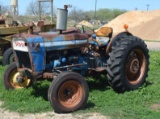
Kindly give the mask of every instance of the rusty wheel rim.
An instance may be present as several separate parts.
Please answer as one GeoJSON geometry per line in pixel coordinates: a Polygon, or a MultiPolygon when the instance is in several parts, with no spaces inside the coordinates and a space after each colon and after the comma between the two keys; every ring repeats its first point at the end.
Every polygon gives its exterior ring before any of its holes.
{"type": "Polygon", "coordinates": [[[13,87],[15,89],[25,88],[29,86],[31,81],[31,79],[29,79],[26,77],[25,77],[23,82],[17,82],[17,77],[21,74],[16,70],[18,69],[14,70],[11,74],[9,78],[10,83],[13,87]]]}
{"type": "Polygon", "coordinates": [[[73,108],[73,107],[77,106],[82,99],[82,94],[83,90],[82,92],[82,87],[78,82],[74,81],[68,81],[63,84],[62,85],[59,90],[58,94],[58,98],[60,103],[63,107],[69,108],[73,108]]]}
{"type": "Polygon", "coordinates": [[[130,84],[135,85],[139,83],[142,79],[144,75],[146,67],[146,59],[143,52],[139,49],[136,49],[130,53],[127,59],[127,60],[126,64],[125,69],[127,80],[128,80],[130,84]]]}

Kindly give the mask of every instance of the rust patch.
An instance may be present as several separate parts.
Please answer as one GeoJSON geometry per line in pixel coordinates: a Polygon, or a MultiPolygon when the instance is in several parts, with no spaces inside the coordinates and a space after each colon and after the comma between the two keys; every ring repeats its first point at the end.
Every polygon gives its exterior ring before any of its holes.
{"type": "Polygon", "coordinates": [[[46,33],[39,33],[39,35],[49,40],[54,40],[54,38],[59,37],[64,37],[64,40],[75,40],[88,39],[88,34],[82,34],[80,30],[79,29],[75,29],[73,28],[66,31],[63,31],[62,34],[60,34],[57,32],[54,33],[56,34],[46,33]]]}
{"type": "Polygon", "coordinates": [[[87,35],[89,34],[84,34],[80,33],[79,29],[69,29],[71,30],[63,31],[62,34],[60,34],[57,32],[56,32],[52,34],[53,33],[42,32],[38,34],[25,34],[25,33],[13,35],[12,37],[18,38],[21,37],[26,39],[29,38],[35,38],[39,36],[41,36],[47,40],[51,41],[51,40],[55,41],[53,40],[58,37],[63,37],[62,40],[77,40],[88,39],[90,35],[91,34],[87,35]]]}
{"type": "Polygon", "coordinates": [[[29,34],[23,33],[21,34],[17,34],[10,36],[13,38],[17,38],[21,37],[26,39],[29,38],[35,38],[39,36],[35,34],[29,34]]]}
{"type": "Polygon", "coordinates": [[[46,72],[44,73],[43,74],[43,78],[50,79],[54,79],[54,75],[55,74],[46,72]]]}
{"type": "Polygon", "coordinates": [[[38,34],[47,40],[53,40],[57,37],[61,37],[65,38],[61,40],[77,40],[88,39],[88,36],[86,34],[78,33],[62,34],[54,34],[44,33],[40,33],[38,34]]]}
{"type": "Polygon", "coordinates": [[[49,39],[47,40],[52,40],[56,37],[61,36],[57,33],[53,34],[45,33],[40,33],[38,34],[44,38],[49,39]]]}
{"type": "Polygon", "coordinates": [[[65,40],[77,40],[88,39],[88,36],[84,34],[80,33],[74,33],[70,34],[67,34],[63,37],[65,37],[65,40]]]}
{"type": "Polygon", "coordinates": [[[71,28],[67,30],[62,32],[62,34],[77,33],[81,33],[81,30],[80,29],[72,28],[71,28]]]}

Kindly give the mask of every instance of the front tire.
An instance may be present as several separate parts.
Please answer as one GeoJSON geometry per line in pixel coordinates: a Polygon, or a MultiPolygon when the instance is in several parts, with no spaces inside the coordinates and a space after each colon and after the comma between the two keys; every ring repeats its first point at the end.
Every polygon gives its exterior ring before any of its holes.
{"type": "Polygon", "coordinates": [[[30,79],[26,77],[23,79],[26,79],[22,82],[18,82],[17,80],[17,76],[19,76],[19,73],[17,69],[16,63],[13,63],[9,65],[4,72],[3,78],[3,82],[5,87],[7,90],[12,89],[17,89],[29,87],[31,83],[31,79],[30,79]]]}
{"type": "Polygon", "coordinates": [[[114,90],[117,92],[122,92],[131,90],[135,90],[142,86],[146,80],[147,75],[149,68],[149,56],[147,47],[145,43],[140,39],[134,36],[128,36],[130,37],[125,37],[118,41],[115,46],[113,46],[112,50],[109,55],[109,60],[107,61],[108,65],[108,70],[112,72],[107,74],[107,75],[109,82],[114,90]]]}
{"type": "Polygon", "coordinates": [[[50,103],[54,109],[56,113],[67,113],[75,111],[83,108],[87,102],[89,93],[88,85],[87,84],[83,77],[79,74],[74,72],[63,72],[63,73],[59,75],[56,79],[53,80],[51,86],[49,88],[48,92],[48,96],[50,103]]]}

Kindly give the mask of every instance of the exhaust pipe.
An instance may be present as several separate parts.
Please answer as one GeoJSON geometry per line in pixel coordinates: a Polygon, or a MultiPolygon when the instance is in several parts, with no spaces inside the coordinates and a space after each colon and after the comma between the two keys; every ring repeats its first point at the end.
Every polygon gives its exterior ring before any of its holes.
{"type": "Polygon", "coordinates": [[[64,9],[62,9],[58,8],[57,11],[57,20],[56,29],[60,31],[60,33],[61,35],[62,31],[66,30],[67,26],[68,10],[68,8],[73,7],[70,5],[64,5],[64,9]]]}

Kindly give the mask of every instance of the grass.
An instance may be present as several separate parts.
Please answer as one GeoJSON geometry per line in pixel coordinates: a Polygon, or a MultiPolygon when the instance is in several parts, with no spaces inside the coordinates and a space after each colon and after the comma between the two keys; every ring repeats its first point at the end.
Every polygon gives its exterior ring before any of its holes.
{"type": "MultiPolygon", "coordinates": [[[[109,86],[107,82],[106,77],[101,77],[101,79],[87,79],[89,84],[90,92],[89,99],[85,109],[74,113],[82,113],[97,112],[103,114],[103,115],[111,117],[111,119],[159,119],[160,117],[160,78],[159,80],[160,74],[160,52],[156,51],[150,51],[150,68],[149,75],[147,79],[147,82],[139,89],[134,91],[126,92],[122,94],[119,94],[113,91],[109,86]]],[[[47,98],[47,92],[51,82],[45,80],[43,81],[38,81],[36,84],[29,88],[20,90],[8,91],[5,90],[2,82],[0,82],[0,100],[4,102],[2,105],[3,108],[21,113],[39,113],[43,112],[54,111],[53,110],[47,98]]],[[[0,73],[1,77],[6,67],[0,66],[0,73]]]]}
{"type": "Polygon", "coordinates": [[[143,41],[150,42],[160,42],[159,40],[145,40],[143,41]]]}

